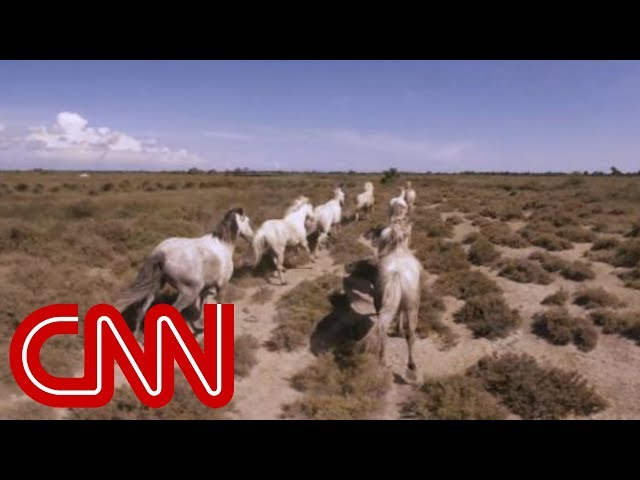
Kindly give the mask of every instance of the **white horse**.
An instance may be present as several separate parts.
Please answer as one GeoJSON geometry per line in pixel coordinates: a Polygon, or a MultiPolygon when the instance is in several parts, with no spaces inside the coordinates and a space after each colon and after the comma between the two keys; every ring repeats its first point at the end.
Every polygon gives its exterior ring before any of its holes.
{"type": "Polygon", "coordinates": [[[390,220],[401,218],[403,218],[407,215],[409,208],[405,196],[406,191],[405,188],[401,188],[401,192],[399,196],[392,198],[389,203],[389,216],[390,220]]]}
{"type": "Polygon", "coordinates": [[[317,206],[314,210],[314,214],[317,221],[318,229],[320,233],[318,237],[317,246],[320,247],[325,244],[332,227],[335,225],[338,231],[340,228],[342,217],[342,206],[344,205],[345,195],[341,187],[334,188],[334,198],[325,203],[317,206]]]}
{"type": "Polygon", "coordinates": [[[377,353],[382,361],[384,357],[384,349],[389,326],[397,315],[399,329],[405,336],[408,347],[408,367],[410,371],[414,371],[416,367],[413,358],[413,347],[420,303],[422,266],[407,246],[407,236],[411,233],[406,224],[397,222],[385,227],[377,227],[369,231],[366,235],[378,249],[378,272],[374,288],[374,303],[377,314],[377,320],[368,333],[361,341],[361,346],[366,351],[377,353]]]}
{"type": "Polygon", "coordinates": [[[168,283],[178,290],[179,294],[173,305],[179,312],[194,304],[200,312],[202,303],[213,303],[227,285],[234,272],[233,255],[238,234],[249,242],[253,235],[249,219],[241,208],[234,208],[229,210],[211,233],[197,238],[173,237],[160,242],[145,260],[136,278],[130,286],[123,291],[114,305],[122,312],[130,306],[143,301],[137,315],[135,333],[138,336],[144,315],[153,302],[156,292],[168,283]]]}
{"type": "Polygon", "coordinates": [[[270,248],[274,255],[274,260],[281,284],[286,285],[283,274],[284,270],[284,257],[286,247],[301,245],[309,254],[313,263],[314,255],[310,252],[307,237],[315,231],[316,225],[312,205],[307,197],[301,196],[296,199],[286,212],[284,218],[267,220],[259,227],[253,238],[254,260],[254,269],[258,266],[266,250],[270,248]]]}
{"type": "Polygon", "coordinates": [[[366,182],[364,185],[364,192],[357,195],[356,211],[355,216],[355,220],[358,221],[360,216],[360,212],[362,212],[364,218],[364,214],[368,214],[373,207],[374,203],[374,188],[372,182],[366,182]]]}
{"type": "Polygon", "coordinates": [[[412,187],[412,182],[407,180],[406,185],[404,198],[408,206],[409,211],[413,211],[416,199],[416,193],[414,189],[412,187]]]}

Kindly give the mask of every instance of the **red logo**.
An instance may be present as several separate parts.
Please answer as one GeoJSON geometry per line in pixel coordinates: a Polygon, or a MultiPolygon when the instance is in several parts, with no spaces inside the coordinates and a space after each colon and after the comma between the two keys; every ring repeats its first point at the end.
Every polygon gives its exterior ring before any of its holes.
{"type": "Polygon", "coordinates": [[[174,361],[178,365],[194,392],[202,403],[213,408],[223,407],[231,400],[234,390],[234,306],[230,304],[204,304],[204,349],[199,345],[184,319],[176,309],[166,304],[155,305],[146,313],[144,324],[144,351],[140,346],[119,311],[107,304],[96,305],[87,312],[84,322],[84,376],[67,378],[56,377],[47,372],[40,363],[40,352],[44,343],[54,335],[79,333],[78,305],[72,304],[58,304],[41,308],[29,315],[17,328],[10,346],[10,363],[13,374],[20,388],[30,397],[38,402],[51,407],[102,407],[110,401],[114,392],[114,361],[118,364],[137,397],[147,406],[157,408],[164,406],[172,399],[174,391],[174,361]]]}

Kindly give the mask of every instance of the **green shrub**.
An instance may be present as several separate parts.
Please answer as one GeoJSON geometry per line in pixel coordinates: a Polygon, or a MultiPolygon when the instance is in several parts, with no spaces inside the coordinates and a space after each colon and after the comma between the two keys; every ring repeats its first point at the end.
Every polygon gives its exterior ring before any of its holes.
{"type": "Polygon", "coordinates": [[[555,305],[559,306],[565,304],[569,298],[569,294],[562,287],[554,293],[544,298],[541,303],[544,305],[555,305]]]}
{"type": "Polygon", "coordinates": [[[607,402],[577,373],[554,368],[542,368],[534,358],[526,354],[507,353],[500,356],[486,356],[467,371],[469,375],[480,380],[489,393],[497,396],[505,406],[524,419],[561,419],[570,415],[587,416],[601,411],[607,407],[607,402]]]}
{"type": "Polygon", "coordinates": [[[613,265],[617,267],[627,267],[632,268],[637,266],[640,262],[640,239],[634,238],[635,239],[626,240],[616,247],[613,259],[613,265]]]}
{"type": "Polygon", "coordinates": [[[534,317],[533,330],[537,335],[546,339],[551,343],[557,345],[566,345],[572,342],[582,351],[589,351],[596,347],[597,341],[597,331],[583,319],[571,317],[567,309],[563,307],[555,307],[546,311],[537,313],[534,317]]]}
{"type": "Polygon", "coordinates": [[[293,376],[291,383],[293,388],[305,393],[302,398],[283,406],[282,418],[325,420],[372,419],[384,409],[384,398],[392,383],[391,371],[381,367],[378,359],[371,355],[363,354],[342,358],[338,361],[331,353],[324,353],[317,358],[315,362],[293,376]]]}
{"type": "Polygon", "coordinates": [[[468,260],[475,265],[486,265],[496,260],[500,255],[491,242],[485,237],[481,236],[471,244],[468,253],[468,260]]]}
{"type": "Polygon", "coordinates": [[[508,225],[500,222],[495,222],[480,228],[480,232],[492,242],[496,244],[506,246],[512,248],[523,248],[528,246],[529,244],[526,239],[519,234],[513,233],[508,225]]]}
{"type": "Polygon", "coordinates": [[[501,263],[500,269],[498,275],[519,283],[534,283],[544,285],[550,284],[553,280],[551,276],[537,264],[525,259],[507,259],[501,263]]]}
{"type": "Polygon", "coordinates": [[[485,391],[481,382],[477,379],[462,375],[456,375],[448,377],[435,379],[426,379],[419,389],[412,394],[409,399],[401,405],[401,413],[403,417],[421,419],[448,420],[494,420],[505,419],[509,412],[497,401],[495,397],[485,391]]]}
{"type": "Polygon", "coordinates": [[[614,237],[603,237],[596,239],[591,248],[592,251],[604,250],[608,250],[615,249],[620,243],[620,241],[614,237]]]}
{"type": "Polygon", "coordinates": [[[624,286],[628,288],[639,289],[640,291],[640,267],[636,267],[636,268],[623,272],[617,274],[618,277],[624,282],[624,286]]]}
{"type": "Polygon", "coordinates": [[[268,345],[270,349],[291,351],[306,345],[316,323],[331,312],[331,305],[328,299],[329,294],[342,289],[342,280],[335,275],[325,274],[318,278],[302,282],[280,298],[276,305],[276,314],[275,321],[278,325],[272,332],[268,345]]]}
{"type": "Polygon", "coordinates": [[[456,270],[440,274],[434,284],[434,288],[435,292],[441,295],[450,295],[463,300],[476,296],[485,295],[491,293],[501,293],[502,291],[495,281],[480,271],[472,270],[456,270]]]}
{"type": "Polygon", "coordinates": [[[583,308],[588,309],[607,307],[617,308],[623,306],[622,302],[618,298],[601,287],[597,287],[593,288],[589,288],[578,291],[574,295],[574,304],[579,305],[583,308]]]}
{"type": "Polygon", "coordinates": [[[423,242],[420,238],[416,238],[411,242],[416,256],[422,263],[427,270],[433,273],[439,273],[462,269],[468,269],[470,265],[466,257],[466,253],[459,243],[452,242],[439,239],[425,239],[423,242]]]}
{"type": "Polygon", "coordinates": [[[507,336],[518,327],[521,322],[520,316],[517,310],[511,309],[506,303],[502,295],[495,293],[491,293],[485,295],[472,297],[468,299],[463,307],[454,314],[454,320],[458,323],[463,323],[472,331],[475,337],[485,337],[489,339],[503,338],[507,336]]]}

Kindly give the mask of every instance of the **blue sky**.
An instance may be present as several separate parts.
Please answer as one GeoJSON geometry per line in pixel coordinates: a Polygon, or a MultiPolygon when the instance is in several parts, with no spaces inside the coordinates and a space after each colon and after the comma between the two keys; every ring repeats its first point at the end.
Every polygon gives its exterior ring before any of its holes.
{"type": "Polygon", "coordinates": [[[394,166],[402,170],[421,171],[499,170],[536,171],[608,170],[613,164],[624,171],[640,170],[640,61],[17,61],[0,61],[0,168],[147,169],[152,170],[195,167],[223,169],[241,167],[260,169],[377,171],[394,166]]]}

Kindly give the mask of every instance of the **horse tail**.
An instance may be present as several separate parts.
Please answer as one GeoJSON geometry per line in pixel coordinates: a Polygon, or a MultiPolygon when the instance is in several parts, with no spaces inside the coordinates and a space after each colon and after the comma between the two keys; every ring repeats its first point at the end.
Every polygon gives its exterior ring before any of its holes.
{"type": "Polygon", "coordinates": [[[259,231],[254,236],[252,242],[254,253],[254,261],[253,268],[256,268],[259,264],[261,260],[266,249],[266,240],[265,236],[263,232],[259,231]]]}
{"type": "Polygon", "coordinates": [[[382,291],[382,295],[379,315],[379,324],[386,329],[391,322],[398,311],[402,298],[402,293],[400,273],[396,271],[391,273],[389,278],[387,278],[382,291]]]}
{"type": "Polygon", "coordinates": [[[162,286],[163,274],[163,266],[165,259],[163,252],[159,252],[149,256],[145,259],[141,268],[136,278],[131,285],[123,290],[115,304],[116,308],[121,312],[131,305],[136,303],[154,294],[156,290],[162,286]]]}
{"type": "Polygon", "coordinates": [[[371,353],[375,355],[382,356],[388,328],[393,319],[398,312],[402,299],[402,292],[401,281],[399,272],[392,272],[385,282],[381,292],[375,292],[380,301],[376,302],[379,306],[378,319],[364,338],[359,341],[360,350],[366,352],[371,353]]]}

